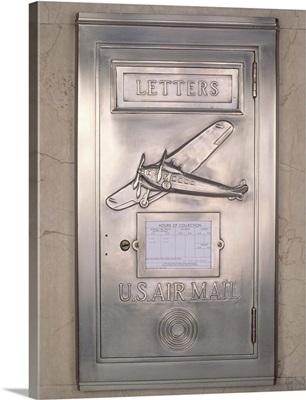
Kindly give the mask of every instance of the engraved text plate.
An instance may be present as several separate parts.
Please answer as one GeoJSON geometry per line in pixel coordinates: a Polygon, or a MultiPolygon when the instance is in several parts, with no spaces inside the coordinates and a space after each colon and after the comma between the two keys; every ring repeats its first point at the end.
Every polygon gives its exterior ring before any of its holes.
{"type": "Polygon", "coordinates": [[[189,111],[201,111],[205,110],[214,111],[219,110],[237,112],[241,111],[242,104],[242,85],[241,78],[242,64],[191,63],[175,64],[158,62],[158,64],[133,62],[120,62],[113,61],[114,92],[113,111],[126,111],[130,110],[157,111],[168,110],[181,112],[185,109],[189,111]]]}

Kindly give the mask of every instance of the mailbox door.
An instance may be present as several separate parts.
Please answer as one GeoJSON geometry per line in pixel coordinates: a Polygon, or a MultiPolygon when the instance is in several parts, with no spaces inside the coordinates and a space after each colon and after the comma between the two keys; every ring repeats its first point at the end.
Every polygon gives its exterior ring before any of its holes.
{"type": "MultiPolygon", "coordinates": [[[[252,86],[254,51],[242,51],[232,54],[227,50],[216,50],[184,48],[178,49],[105,49],[101,45],[99,74],[100,126],[99,178],[101,230],[99,240],[101,248],[100,275],[101,315],[101,332],[101,358],[121,358],[174,357],[221,357],[241,357],[254,355],[254,345],[251,340],[251,311],[254,304],[254,137],[254,102],[252,86]],[[198,149],[191,144],[186,156],[191,159],[200,157],[200,166],[194,174],[177,175],[177,181],[181,179],[182,193],[152,190],[148,197],[161,193],[166,195],[142,208],[140,203],[147,192],[146,176],[139,175],[138,187],[132,188],[136,182],[141,156],[145,155],[144,167],[159,162],[165,150],[170,154],[195,138],[202,130],[204,138],[199,140],[198,149]],[[158,334],[158,324],[163,315],[174,307],[189,310],[197,324],[198,334],[195,344],[180,354],[164,346],[158,334]],[[222,95],[223,77],[228,77],[231,91],[236,84],[238,101],[235,110],[210,109],[211,102],[202,104],[207,108],[182,108],[182,98],[188,82],[192,82],[193,92],[198,94],[198,84],[215,82],[222,95]],[[201,229],[194,233],[193,225],[203,220],[211,221],[208,212],[219,216],[211,228],[220,230],[217,238],[207,250],[211,252],[215,249],[220,253],[214,271],[210,268],[195,268],[191,261],[197,262],[195,255],[197,244],[201,247],[201,229]],[[137,100],[136,110],[129,105],[124,111],[113,109],[109,93],[115,95],[118,72],[114,62],[123,67],[124,75],[128,75],[137,100]],[[205,183],[197,188],[197,177],[235,187],[244,179],[249,189],[241,200],[233,198],[233,194],[223,197],[205,196],[205,183]],[[150,221],[156,221],[156,229],[151,230],[151,241],[155,239],[150,249],[146,247],[145,225],[150,221]],[[159,258],[160,268],[141,268],[149,252],[153,252],[152,258],[159,258]],[[167,81],[169,94],[157,102],[149,92],[151,84],[155,93],[166,91],[160,81],[167,81]],[[172,103],[178,98],[178,109],[158,108],[171,97],[172,103]],[[167,230],[157,227],[168,224],[184,225],[185,229],[167,230]],[[173,265],[169,267],[160,263],[167,260],[173,246],[173,265]],[[221,128],[216,128],[218,137],[205,130],[218,122],[221,128]],[[217,149],[206,159],[206,148],[212,144],[217,149]],[[229,133],[225,129],[233,130],[218,148],[215,143],[229,133]],[[177,96],[177,84],[172,84],[180,79],[182,96],[177,96]],[[174,243],[168,245],[159,238],[163,234],[174,243]],[[128,250],[119,248],[123,240],[131,244],[128,250]],[[142,100],[147,107],[151,100],[154,108],[140,108],[142,100]],[[218,239],[224,240],[224,249],[218,250],[218,239]],[[139,248],[134,250],[133,241],[138,241],[139,248]],[[137,95],[137,81],[139,92],[148,94],[137,95]],[[171,85],[176,86],[171,94],[171,85]]],[[[171,169],[165,162],[162,173],[171,169]]],[[[195,101],[193,96],[186,97],[186,101],[195,101]]],[[[153,176],[155,169],[147,171],[153,176]]],[[[185,165],[179,165],[183,172],[185,165]]],[[[171,182],[172,186],[179,182],[171,182]]]]}
{"type": "Polygon", "coordinates": [[[102,389],[179,387],[267,384],[273,384],[274,360],[274,303],[275,191],[275,116],[275,61],[266,51],[275,51],[275,21],[223,19],[213,28],[208,20],[169,21],[99,15],[79,15],[79,140],[78,159],[79,247],[80,387],[84,390],[102,389]],[[258,86],[258,76],[271,87],[271,92],[258,86]],[[270,63],[269,76],[257,74],[270,63]],[[265,92],[271,100],[263,106],[265,92]],[[260,23],[266,29],[260,32],[260,23]]]}

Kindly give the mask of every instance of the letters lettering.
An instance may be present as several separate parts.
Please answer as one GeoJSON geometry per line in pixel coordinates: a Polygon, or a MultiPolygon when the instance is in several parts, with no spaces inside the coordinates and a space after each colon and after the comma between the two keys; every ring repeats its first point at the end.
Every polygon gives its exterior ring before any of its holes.
{"type": "Polygon", "coordinates": [[[141,82],[140,80],[136,80],[137,89],[136,92],[137,95],[146,95],[146,91],[141,91],[141,82]]]}
{"type": "Polygon", "coordinates": [[[182,83],[183,84],[185,84],[185,81],[181,80],[175,80],[174,79],[173,84],[175,84],[177,88],[176,94],[177,96],[181,96],[182,95],[181,90],[182,83]]]}
{"type": "Polygon", "coordinates": [[[166,86],[170,83],[172,83],[172,81],[170,80],[160,80],[159,83],[161,83],[163,86],[163,94],[164,96],[168,96],[168,86],[166,86]]]}
{"type": "Polygon", "coordinates": [[[210,86],[212,90],[211,89],[210,94],[213,96],[217,96],[219,94],[219,90],[217,89],[218,85],[218,82],[214,81],[212,81],[210,86]]]}
{"type": "Polygon", "coordinates": [[[219,92],[219,84],[216,80],[211,81],[197,80],[175,80],[163,79],[158,81],[154,80],[136,79],[136,96],[152,96],[161,95],[165,97],[178,97],[183,95],[188,97],[193,96],[203,97],[212,96],[218,96],[219,92]]]}
{"type": "Polygon", "coordinates": [[[153,95],[157,95],[157,93],[158,92],[154,91],[156,82],[158,81],[155,80],[148,80],[148,94],[149,96],[153,95]]]}
{"type": "Polygon", "coordinates": [[[195,81],[187,81],[187,96],[194,96],[197,94],[194,91],[194,89],[195,81]]]}
{"type": "Polygon", "coordinates": [[[207,86],[207,82],[203,81],[199,81],[198,88],[198,95],[200,96],[204,95],[202,96],[206,96],[208,95],[206,91],[207,86]]]}

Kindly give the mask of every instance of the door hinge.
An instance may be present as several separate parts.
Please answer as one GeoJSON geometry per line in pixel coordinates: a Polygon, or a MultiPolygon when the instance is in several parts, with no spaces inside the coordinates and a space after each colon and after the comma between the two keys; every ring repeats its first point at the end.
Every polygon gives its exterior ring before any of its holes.
{"type": "Polygon", "coordinates": [[[253,344],[256,342],[256,328],[257,320],[256,309],[254,306],[251,310],[251,340],[253,344]]]}
{"type": "Polygon", "coordinates": [[[254,61],[253,63],[252,80],[252,92],[253,98],[256,98],[257,96],[257,62],[254,61]]]}

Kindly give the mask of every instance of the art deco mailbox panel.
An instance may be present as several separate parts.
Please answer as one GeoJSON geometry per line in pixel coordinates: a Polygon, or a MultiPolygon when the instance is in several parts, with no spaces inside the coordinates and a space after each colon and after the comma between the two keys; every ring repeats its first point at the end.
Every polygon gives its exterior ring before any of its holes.
{"type": "Polygon", "coordinates": [[[276,158],[276,20],[263,18],[192,18],[137,15],[79,14],[78,19],[78,234],[79,326],[79,385],[82,390],[195,387],[249,385],[272,385],[274,378],[275,216],[276,158]]]}

